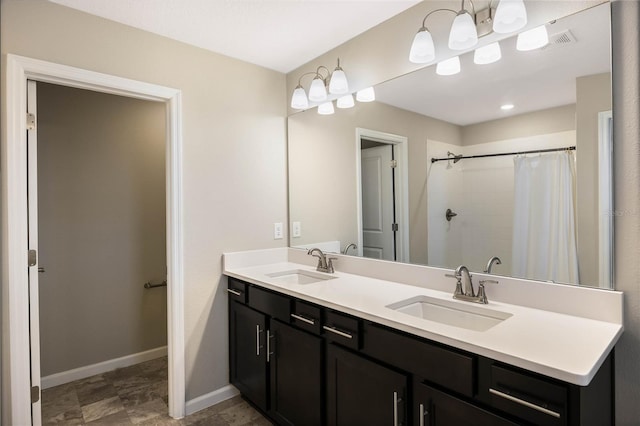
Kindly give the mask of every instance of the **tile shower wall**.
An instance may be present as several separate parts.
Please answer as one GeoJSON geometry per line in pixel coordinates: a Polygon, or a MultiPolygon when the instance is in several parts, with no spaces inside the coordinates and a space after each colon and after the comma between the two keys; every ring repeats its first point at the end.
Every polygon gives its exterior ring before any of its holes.
{"type": "MultiPolygon", "coordinates": [[[[430,164],[428,175],[429,248],[429,265],[453,268],[463,263],[472,270],[482,271],[490,257],[495,255],[501,258],[502,264],[496,265],[494,271],[501,274],[511,275],[511,258],[514,182],[513,156],[461,160],[457,163],[444,161],[430,164]],[[448,223],[445,218],[445,212],[449,208],[459,214],[448,223]]],[[[447,157],[447,151],[466,156],[506,152],[553,148],[575,145],[575,131],[564,131],[555,133],[466,146],[462,147],[434,141],[428,143],[428,157],[447,157]]]]}

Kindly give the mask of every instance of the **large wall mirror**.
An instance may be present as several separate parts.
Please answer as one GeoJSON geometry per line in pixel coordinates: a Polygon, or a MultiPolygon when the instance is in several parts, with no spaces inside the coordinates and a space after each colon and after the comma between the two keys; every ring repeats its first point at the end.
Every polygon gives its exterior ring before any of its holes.
{"type": "Polygon", "coordinates": [[[438,75],[435,64],[375,86],[376,100],[324,116],[312,108],[288,117],[289,157],[290,246],[304,248],[319,247],[327,251],[448,268],[464,264],[472,271],[483,272],[492,257],[500,258],[491,264],[492,274],[612,289],[612,236],[610,3],[604,3],[548,23],[549,44],[531,51],[516,50],[516,36],[500,41],[502,60],[484,65],[475,64],[473,51],[460,56],[461,73],[453,75],[438,75]]]}

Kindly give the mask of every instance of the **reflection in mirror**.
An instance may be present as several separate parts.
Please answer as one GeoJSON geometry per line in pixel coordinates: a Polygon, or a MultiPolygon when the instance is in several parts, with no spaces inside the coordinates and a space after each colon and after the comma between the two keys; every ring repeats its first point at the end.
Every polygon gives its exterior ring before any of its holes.
{"type": "Polygon", "coordinates": [[[502,60],[489,64],[475,65],[472,52],[460,55],[461,73],[449,76],[438,76],[433,65],[376,86],[376,101],[336,112],[332,117],[320,116],[314,109],[289,116],[289,179],[290,219],[299,232],[291,232],[291,247],[318,246],[329,251],[409,262],[453,269],[462,263],[478,273],[486,270],[489,259],[496,255],[501,262],[492,261],[492,274],[611,288],[612,245],[610,27],[610,5],[606,3],[547,24],[550,43],[537,51],[516,51],[516,36],[501,41],[502,60]],[[381,236],[389,229],[388,238],[381,236]]]}

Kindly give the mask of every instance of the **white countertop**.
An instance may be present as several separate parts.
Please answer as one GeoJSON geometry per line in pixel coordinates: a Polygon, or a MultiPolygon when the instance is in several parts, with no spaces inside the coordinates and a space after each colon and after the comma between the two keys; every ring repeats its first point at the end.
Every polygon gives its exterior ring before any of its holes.
{"type": "MultiPolygon", "coordinates": [[[[584,386],[588,385],[622,333],[622,324],[543,310],[519,305],[492,301],[490,293],[487,308],[513,314],[509,318],[485,331],[474,331],[416,317],[387,308],[389,304],[422,295],[452,302],[452,293],[337,271],[333,274],[336,278],[331,280],[308,284],[295,284],[282,282],[266,275],[270,273],[297,269],[315,271],[314,267],[303,264],[287,262],[264,263],[253,266],[231,262],[225,262],[224,274],[304,300],[331,308],[422,337],[567,382],[584,386]]],[[[466,305],[470,302],[454,301],[466,305]]]]}

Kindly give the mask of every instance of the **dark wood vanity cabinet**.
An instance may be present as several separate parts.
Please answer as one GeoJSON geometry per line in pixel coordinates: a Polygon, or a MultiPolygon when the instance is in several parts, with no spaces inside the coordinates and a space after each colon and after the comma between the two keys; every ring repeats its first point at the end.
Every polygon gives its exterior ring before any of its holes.
{"type": "Polygon", "coordinates": [[[279,425],[305,425],[476,426],[540,425],[545,426],[613,426],[613,367],[612,354],[607,358],[589,386],[583,387],[567,383],[422,338],[237,280],[229,277],[229,316],[230,380],[244,396],[279,425]]]}

